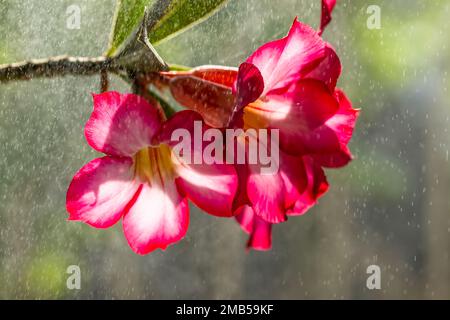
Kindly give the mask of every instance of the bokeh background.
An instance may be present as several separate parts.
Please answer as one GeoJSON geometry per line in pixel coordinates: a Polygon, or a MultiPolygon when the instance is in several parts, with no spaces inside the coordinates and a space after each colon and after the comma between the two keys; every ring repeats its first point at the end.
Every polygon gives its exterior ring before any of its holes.
{"type": "MultiPolygon", "coordinates": [[[[274,227],[273,249],[268,252],[245,252],[246,236],[232,219],[217,219],[192,208],[190,228],[185,239],[164,252],[158,251],[146,256],[135,255],[126,244],[120,223],[111,229],[97,230],[86,225],[66,221],[65,192],[74,173],[84,164],[98,155],[84,141],[83,128],[92,108],[91,92],[99,92],[99,77],[67,77],[0,84],[0,299],[91,298],[107,299],[158,298],[244,298],[335,299],[450,298],[450,190],[449,135],[450,1],[390,0],[351,1],[339,0],[334,13],[334,18],[324,35],[341,57],[344,69],[339,85],[362,111],[351,145],[356,159],[344,169],[326,171],[332,188],[309,213],[274,227]],[[368,290],[366,269],[371,263],[381,267],[381,290],[368,290]],[[381,7],[381,30],[369,30],[366,25],[368,6],[374,4],[381,7]],[[81,290],[67,290],[68,265],[78,265],[81,269],[81,290]]],[[[0,0],[0,64],[61,54],[99,56],[106,49],[115,0],[0,0]],[[80,31],[66,29],[66,7],[78,4],[82,10],[80,31]]],[[[236,66],[262,43],[285,35],[295,17],[315,27],[319,26],[320,0],[231,0],[225,8],[206,22],[156,48],[166,61],[185,65],[220,64],[236,66]]],[[[131,90],[119,78],[112,78],[112,88],[124,92],[131,90]]]]}

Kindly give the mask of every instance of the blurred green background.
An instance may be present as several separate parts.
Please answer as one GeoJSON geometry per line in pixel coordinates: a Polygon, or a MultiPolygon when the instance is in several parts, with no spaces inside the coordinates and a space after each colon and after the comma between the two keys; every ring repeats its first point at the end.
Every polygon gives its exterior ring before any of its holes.
{"type": "MultiPolygon", "coordinates": [[[[84,164],[98,155],[84,141],[83,127],[92,109],[91,92],[99,92],[99,77],[69,77],[0,84],[0,298],[26,299],[65,298],[131,299],[136,298],[233,298],[237,299],[284,298],[297,299],[340,298],[450,298],[450,189],[449,136],[450,1],[350,1],[338,0],[333,21],[323,35],[337,50],[344,68],[339,84],[362,112],[350,146],[356,158],[348,167],[337,171],[327,170],[331,189],[309,213],[274,227],[273,249],[269,252],[245,252],[246,236],[234,221],[214,218],[192,208],[190,228],[185,239],[164,252],[158,251],[146,256],[135,255],[127,245],[120,223],[111,229],[98,230],[83,224],[66,221],[65,192],[74,173],[84,164]],[[381,267],[381,290],[368,290],[366,269],[371,263],[381,267]],[[368,30],[366,8],[373,3],[381,7],[381,29],[368,30]],[[78,265],[81,269],[81,290],[69,290],[66,286],[68,265],[78,265]]],[[[61,54],[99,56],[106,50],[115,0],[25,0],[0,0],[0,64],[61,54]],[[73,3],[81,7],[81,29],[66,29],[66,8],[73,3]]],[[[224,9],[204,23],[158,46],[157,50],[166,61],[185,65],[220,64],[236,66],[262,43],[285,35],[295,17],[315,27],[319,26],[320,0],[231,0],[224,9]]],[[[112,89],[124,92],[131,90],[119,78],[112,78],[112,89]]]]}

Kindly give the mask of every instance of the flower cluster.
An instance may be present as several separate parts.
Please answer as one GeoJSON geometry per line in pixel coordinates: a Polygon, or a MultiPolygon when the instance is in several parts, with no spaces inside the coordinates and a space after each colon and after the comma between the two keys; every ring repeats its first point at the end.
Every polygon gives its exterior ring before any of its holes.
{"type": "MultiPolygon", "coordinates": [[[[177,113],[168,119],[162,119],[155,105],[136,95],[111,92],[94,95],[94,110],[85,127],[85,135],[90,146],[107,155],[90,162],[75,175],[67,193],[67,207],[71,220],[79,220],[98,228],[110,227],[122,218],[125,235],[132,249],[139,254],[145,254],[157,248],[165,249],[168,245],[178,241],[185,235],[189,222],[188,199],[208,214],[224,217],[233,217],[249,235],[248,247],[260,250],[270,249],[272,225],[285,222],[289,216],[303,215],[329,188],[323,168],[336,168],[344,166],[352,159],[348,146],[358,114],[342,91],[335,87],[341,72],[341,65],[335,50],[319,36],[329,21],[335,1],[322,1],[322,22],[319,32],[295,20],[287,36],[260,46],[239,68],[205,66],[182,72],[162,72],[161,76],[177,101],[188,109],[177,113]],[[258,130],[277,130],[277,145],[264,144],[269,153],[277,152],[277,171],[263,175],[260,163],[229,161],[193,163],[175,154],[176,145],[171,138],[175,130],[181,128],[195,135],[195,124],[201,120],[203,133],[214,127],[220,132],[230,129],[239,130],[237,144],[250,141],[263,142],[258,130]],[[248,129],[254,129],[253,134],[244,134],[248,129]]],[[[189,142],[189,154],[203,155],[207,147],[189,142]]],[[[244,147],[245,157],[249,159],[249,149],[244,147]]]]}

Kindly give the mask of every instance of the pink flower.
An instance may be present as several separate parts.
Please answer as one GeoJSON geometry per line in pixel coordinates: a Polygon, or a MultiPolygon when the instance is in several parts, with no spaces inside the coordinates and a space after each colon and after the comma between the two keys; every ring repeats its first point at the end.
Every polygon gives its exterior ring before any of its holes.
{"type": "MultiPolygon", "coordinates": [[[[346,165],[351,158],[347,145],[350,139],[359,111],[352,108],[350,102],[341,91],[336,90],[335,95],[339,102],[339,111],[327,123],[323,128],[318,130],[319,134],[323,130],[334,130],[339,134],[342,150],[337,152],[292,156],[288,156],[280,150],[280,163],[280,173],[285,189],[276,184],[269,185],[271,178],[267,176],[260,184],[248,185],[247,195],[256,191],[261,198],[265,194],[278,193],[280,198],[285,194],[285,202],[284,213],[288,216],[296,216],[305,214],[329,188],[323,167],[336,168],[346,165]],[[302,181],[300,173],[303,169],[305,175],[302,181]],[[301,183],[305,183],[303,189],[301,183]]],[[[253,205],[243,205],[237,213],[236,218],[245,232],[251,234],[246,247],[260,250],[266,250],[271,248],[271,227],[273,223],[257,212],[258,208],[253,205]]]]}
{"type": "MultiPolygon", "coordinates": [[[[94,96],[94,110],[85,127],[85,135],[90,147],[107,155],[93,160],[79,170],[72,180],[67,193],[66,207],[70,215],[69,220],[82,221],[96,228],[108,228],[123,218],[123,227],[125,236],[130,246],[136,253],[145,254],[158,248],[164,249],[169,245],[182,239],[187,231],[189,220],[188,199],[208,213],[219,216],[231,216],[233,199],[237,188],[237,178],[235,170],[232,166],[224,164],[202,165],[191,165],[174,156],[171,143],[168,138],[175,128],[185,128],[192,132],[194,120],[201,120],[200,115],[192,111],[181,111],[164,123],[160,119],[156,108],[140,97],[132,94],[120,94],[116,92],[108,92],[94,96]]],[[[192,153],[203,151],[194,149],[192,153]]]]}
{"type": "Polygon", "coordinates": [[[278,173],[271,175],[261,175],[258,166],[236,165],[239,178],[239,188],[234,204],[238,221],[250,235],[248,246],[258,249],[269,249],[271,244],[271,224],[283,222],[291,215],[300,215],[306,212],[329,187],[322,167],[342,167],[352,159],[348,146],[358,114],[342,91],[335,88],[341,69],[340,61],[332,46],[323,41],[315,30],[295,20],[287,36],[265,44],[256,50],[237,70],[215,67],[202,67],[180,75],[169,72],[171,91],[175,98],[187,107],[199,111],[202,115],[213,114],[207,121],[213,126],[226,124],[230,127],[280,129],[280,160],[278,173]],[[185,93],[195,91],[195,95],[185,93]],[[223,82],[216,79],[228,79],[223,82]]]}
{"type": "Polygon", "coordinates": [[[346,165],[352,158],[347,146],[352,134],[358,113],[351,105],[343,92],[335,88],[341,69],[340,62],[333,48],[322,40],[315,31],[295,20],[288,37],[268,43],[258,49],[240,66],[236,83],[236,92],[235,123],[239,123],[240,119],[244,127],[278,128],[280,132],[280,170],[278,175],[262,176],[250,169],[245,173],[238,169],[239,176],[246,175],[247,187],[245,191],[249,202],[240,203],[247,206],[237,219],[246,231],[251,234],[248,245],[257,249],[270,249],[270,229],[268,225],[285,221],[288,215],[302,215],[329,189],[322,167],[340,167],[346,165]]]}

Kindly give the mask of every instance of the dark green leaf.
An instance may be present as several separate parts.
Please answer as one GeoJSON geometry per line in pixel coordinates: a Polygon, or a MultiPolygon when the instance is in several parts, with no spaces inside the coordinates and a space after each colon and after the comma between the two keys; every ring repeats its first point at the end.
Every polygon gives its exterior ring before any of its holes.
{"type": "Polygon", "coordinates": [[[153,4],[156,0],[118,0],[111,34],[109,47],[107,52],[107,56],[113,55],[116,51],[124,42],[131,34],[137,27],[143,16],[145,7],[153,4]]]}
{"type": "Polygon", "coordinates": [[[171,0],[158,0],[154,6],[157,11],[160,7],[164,7],[162,14],[158,17],[158,21],[154,25],[150,26],[148,31],[151,43],[155,44],[164,39],[167,39],[174,36],[203,21],[219,9],[228,0],[174,0],[167,2],[171,0]]]}

